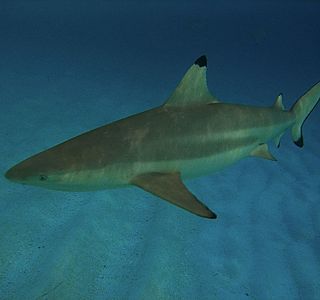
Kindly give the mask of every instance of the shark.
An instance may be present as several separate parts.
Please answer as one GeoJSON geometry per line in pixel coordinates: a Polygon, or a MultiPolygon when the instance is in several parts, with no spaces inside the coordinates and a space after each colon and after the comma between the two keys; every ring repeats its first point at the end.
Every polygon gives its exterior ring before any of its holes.
{"type": "Polygon", "coordinates": [[[320,99],[320,82],[314,85],[297,100],[289,110],[285,110],[282,101],[282,94],[276,97],[274,104],[269,107],[261,107],[227,103],[220,100],[209,91],[206,78],[207,66],[207,57],[203,54],[192,64],[168,99],[160,106],[135,114],[81,134],[30,157],[15,165],[4,174],[9,181],[50,189],[65,191],[88,191],[135,186],[194,214],[204,218],[215,219],[218,215],[195,196],[182,181],[193,178],[216,172],[247,157],[258,157],[269,160],[276,160],[269,150],[267,142],[274,141],[279,148],[281,136],[290,128],[293,141],[299,147],[303,146],[302,126],[320,99]]]}

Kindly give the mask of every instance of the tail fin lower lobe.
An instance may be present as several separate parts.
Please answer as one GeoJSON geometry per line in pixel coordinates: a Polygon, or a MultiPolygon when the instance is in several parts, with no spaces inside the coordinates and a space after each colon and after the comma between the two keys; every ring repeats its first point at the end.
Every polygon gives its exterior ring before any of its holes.
{"type": "Polygon", "coordinates": [[[298,99],[291,109],[291,112],[294,113],[296,120],[291,130],[292,138],[295,144],[300,147],[303,147],[302,127],[305,121],[308,117],[319,101],[320,97],[320,82],[319,82],[308,90],[303,96],[298,99]]]}

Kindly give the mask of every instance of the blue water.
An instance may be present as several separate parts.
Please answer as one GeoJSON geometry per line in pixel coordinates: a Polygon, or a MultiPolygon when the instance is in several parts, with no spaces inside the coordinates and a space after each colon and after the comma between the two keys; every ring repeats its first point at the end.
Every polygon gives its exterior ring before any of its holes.
{"type": "MultiPolygon", "coordinates": [[[[185,182],[189,189],[218,214],[218,220],[201,219],[136,188],[132,188],[85,193],[64,193],[11,183],[1,176],[0,184],[0,299],[247,299],[320,299],[320,121],[320,109],[318,105],[304,125],[305,146],[302,150],[294,145],[288,132],[283,138],[279,150],[270,144],[271,151],[278,161],[273,162],[256,158],[248,158],[221,172],[185,182]]],[[[0,173],[25,158],[82,132],[126,116],[160,105],[170,94],[193,61],[202,54],[208,55],[208,86],[217,97],[227,102],[270,106],[280,91],[284,93],[284,103],[287,108],[320,78],[320,1],[147,1],[0,1],[0,173]]]]}

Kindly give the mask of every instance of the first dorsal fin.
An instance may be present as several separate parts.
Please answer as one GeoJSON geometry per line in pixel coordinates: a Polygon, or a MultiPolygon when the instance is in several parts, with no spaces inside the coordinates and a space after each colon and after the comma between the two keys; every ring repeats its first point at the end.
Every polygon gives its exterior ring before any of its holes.
{"type": "Polygon", "coordinates": [[[219,101],[209,92],[207,85],[206,75],[207,65],[207,60],[205,55],[199,57],[189,69],[184,76],[172,94],[166,102],[164,106],[182,106],[200,104],[206,104],[219,101]]]}

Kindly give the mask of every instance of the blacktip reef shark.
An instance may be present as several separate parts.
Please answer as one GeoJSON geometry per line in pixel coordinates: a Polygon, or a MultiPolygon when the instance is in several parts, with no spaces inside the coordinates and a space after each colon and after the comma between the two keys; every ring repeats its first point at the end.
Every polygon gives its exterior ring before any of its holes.
{"type": "Polygon", "coordinates": [[[320,81],[299,98],[290,110],[285,111],[282,102],[282,94],[278,96],[272,107],[258,107],[236,104],[223,103],[209,92],[206,79],[207,61],[206,56],[201,56],[194,62],[171,95],[163,105],[128,117],[84,133],[24,160],[7,171],[5,177],[10,180],[20,183],[38,186],[50,189],[72,191],[86,191],[122,187],[130,185],[136,186],[182,208],[202,217],[214,219],[218,216],[202,203],[187,189],[182,180],[218,171],[248,156],[252,156],[275,160],[268,149],[267,142],[273,139],[278,147],[281,136],[290,127],[294,143],[299,147],[303,147],[302,125],[320,99],[320,81]]]}

